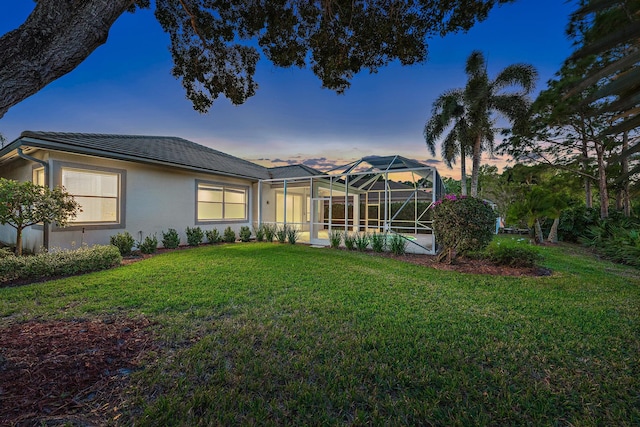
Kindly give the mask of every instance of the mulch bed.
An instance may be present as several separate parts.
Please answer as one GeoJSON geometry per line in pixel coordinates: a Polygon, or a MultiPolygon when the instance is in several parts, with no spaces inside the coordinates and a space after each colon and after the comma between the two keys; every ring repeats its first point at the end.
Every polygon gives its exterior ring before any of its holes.
{"type": "Polygon", "coordinates": [[[121,413],[118,394],[132,372],[141,367],[142,358],[153,346],[152,336],[148,330],[149,321],[145,319],[103,319],[105,320],[41,321],[36,320],[0,328],[0,425],[30,426],[35,425],[104,425],[106,420],[117,420],[121,413]]]}
{"type": "Polygon", "coordinates": [[[492,275],[499,276],[548,276],[552,274],[551,270],[541,267],[517,267],[496,265],[486,260],[461,257],[457,258],[454,263],[450,264],[442,262],[438,262],[436,256],[412,254],[400,255],[395,255],[386,253],[376,255],[384,256],[435,269],[454,271],[466,273],[492,275]]]}

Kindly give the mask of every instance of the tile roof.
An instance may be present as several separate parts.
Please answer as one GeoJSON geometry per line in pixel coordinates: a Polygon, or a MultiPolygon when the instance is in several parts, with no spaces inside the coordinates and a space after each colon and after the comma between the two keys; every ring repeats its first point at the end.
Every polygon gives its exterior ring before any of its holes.
{"type": "Polygon", "coordinates": [[[116,159],[167,165],[206,172],[255,179],[270,179],[269,169],[256,164],[178,137],[156,136],[75,133],[24,131],[19,139],[23,145],[59,150],[116,159]]]}
{"type": "Polygon", "coordinates": [[[304,177],[311,176],[324,175],[324,173],[303,164],[294,164],[296,165],[291,165],[269,168],[269,171],[273,179],[294,178],[304,177]]]}

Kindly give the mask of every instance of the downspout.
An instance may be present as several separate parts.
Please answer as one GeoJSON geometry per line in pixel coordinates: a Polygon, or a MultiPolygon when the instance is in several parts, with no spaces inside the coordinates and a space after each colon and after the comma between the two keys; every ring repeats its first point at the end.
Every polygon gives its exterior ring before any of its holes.
{"type": "MultiPolygon", "coordinates": [[[[17,150],[18,156],[26,160],[41,164],[44,169],[44,186],[49,188],[49,163],[40,159],[38,159],[32,156],[25,154],[20,147],[17,150]]],[[[48,252],[49,248],[49,224],[45,222],[43,225],[43,246],[48,252]]]]}

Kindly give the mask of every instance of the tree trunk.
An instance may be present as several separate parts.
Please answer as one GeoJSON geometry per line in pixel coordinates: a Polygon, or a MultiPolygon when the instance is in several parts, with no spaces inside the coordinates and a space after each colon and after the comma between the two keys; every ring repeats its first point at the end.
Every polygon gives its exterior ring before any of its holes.
{"type": "Polygon", "coordinates": [[[466,157],[463,152],[460,157],[461,173],[461,195],[463,196],[467,196],[467,186],[466,165],[466,157]]]}
{"type": "Polygon", "coordinates": [[[81,63],[99,46],[106,42],[109,30],[117,18],[121,15],[133,4],[133,0],[38,0],[32,13],[21,26],[0,38],[0,119],[14,105],[34,94],[48,84],[73,70],[81,63]]]}
{"type": "Polygon", "coordinates": [[[15,252],[16,256],[21,256],[22,254],[22,233],[23,229],[21,227],[17,227],[16,243],[15,252]]]}
{"type": "Polygon", "coordinates": [[[482,136],[478,135],[475,139],[473,148],[472,163],[471,195],[473,197],[478,197],[478,188],[479,172],[481,160],[482,136]]]}
{"type": "Polygon", "coordinates": [[[535,234],[535,239],[536,243],[541,244],[544,242],[544,238],[539,220],[539,219],[536,218],[534,226],[535,234]]]}
{"type": "MultiPolygon", "coordinates": [[[[585,197],[585,203],[587,208],[593,208],[593,198],[592,194],[591,179],[585,175],[584,179],[585,197]]],[[[588,144],[587,140],[583,138],[582,143],[582,168],[584,173],[587,174],[588,170],[588,144]]]]}
{"type": "Polygon", "coordinates": [[[547,242],[552,243],[557,243],[558,241],[558,235],[559,217],[554,219],[553,223],[548,236],[547,241],[547,242]]]}
{"type": "MultiPolygon", "coordinates": [[[[621,172],[623,176],[627,176],[624,180],[622,184],[621,196],[621,200],[622,210],[626,218],[631,216],[630,189],[630,177],[628,177],[629,167],[629,160],[628,156],[624,156],[621,161],[621,172]]],[[[623,132],[622,150],[623,152],[629,149],[628,131],[623,132]]]]}
{"type": "Polygon", "coordinates": [[[600,201],[600,215],[601,219],[608,218],[608,209],[609,199],[607,186],[606,173],[604,158],[604,153],[605,147],[601,144],[596,144],[596,148],[598,165],[598,170],[600,201]]]}

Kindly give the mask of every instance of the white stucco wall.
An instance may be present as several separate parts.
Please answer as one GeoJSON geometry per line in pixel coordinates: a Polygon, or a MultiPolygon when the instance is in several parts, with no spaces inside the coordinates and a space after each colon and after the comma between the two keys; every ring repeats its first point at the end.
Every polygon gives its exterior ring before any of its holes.
{"type": "MultiPolygon", "coordinates": [[[[49,248],[73,248],[81,245],[108,244],[111,236],[127,230],[136,240],[155,233],[161,246],[162,232],[172,228],[176,229],[181,237],[181,243],[186,244],[185,228],[198,225],[204,230],[218,229],[221,234],[228,225],[238,233],[242,225],[251,226],[257,215],[257,183],[248,180],[209,174],[192,172],[168,167],[105,159],[89,156],[57,152],[51,152],[49,156],[51,168],[50,182],[54,185],[59,185],[55,164],[70,163],[80,167],[84,165],[105,168],[126,170],[125,196],[123,201],[124,219],[124,228],[94,229],[89,226],[75,226],[64,228],[52,228],[49,240],[49,248]],[[249,203],[247,220],[240,222],[219,222],[203,224],[196,224],[196,180],[239,185],[248,187],[249,203]]],[[[32,163],[20,160],[12,163],[12,170],[7,169],[0,171],[0,176],[22,180],[32,180],[32,163]]],[[[37,250],[42,244],[42,231],[40,226],[40,230],[28,230],[24,239],[24,247],[30,250],[37,250]]],[[[6,226],[0,226],[0,241],[15,242],[15,232],[12,237],[6,226]]]]}
{"type": "MultiPolygon", "coordinates": [[[[42,167],[42,165],[23,159],[17,159],[10,163],[2,166],[0,173],[0,177],[20,181],[31,181],[33,178],[33,169],[42,167]]],[[[23,251],[28,252],[35,252],[39,251],[43,243],[43,227],[38,225],[24,228],[22,237],[23,243],[23,251]]],[[[8,244],[15,244],[16,240],[16,229],[8,225],[0,225],[0,242],[8,244]]],[[[40,153],[29,154],[40,159],[46,159],[46,153],[38,152],[40,153]]]]}

